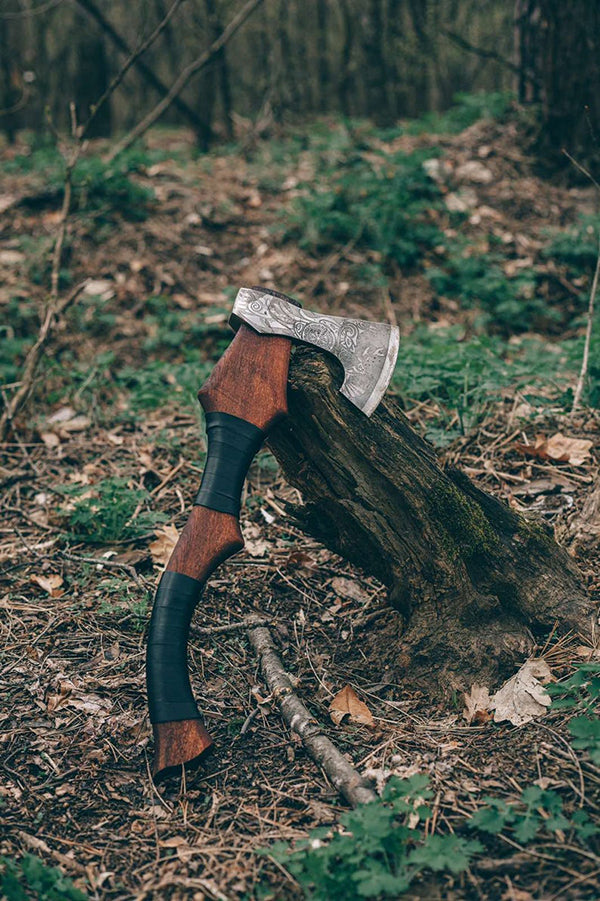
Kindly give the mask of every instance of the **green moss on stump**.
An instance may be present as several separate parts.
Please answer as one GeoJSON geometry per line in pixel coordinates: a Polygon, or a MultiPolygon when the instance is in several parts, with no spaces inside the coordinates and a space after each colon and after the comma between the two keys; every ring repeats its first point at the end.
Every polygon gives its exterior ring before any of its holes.
{"type": "Polygon", "coordinates": [[[449,556],[455,560],[459,558],[468,563],[476,556],[494,557],[498,537],[478,505],[470,500],[449,481],[444,481],[436,485],[431,496],[431,507],[432,517],[441,524],[443,529],[442,542],[449,556]]]}

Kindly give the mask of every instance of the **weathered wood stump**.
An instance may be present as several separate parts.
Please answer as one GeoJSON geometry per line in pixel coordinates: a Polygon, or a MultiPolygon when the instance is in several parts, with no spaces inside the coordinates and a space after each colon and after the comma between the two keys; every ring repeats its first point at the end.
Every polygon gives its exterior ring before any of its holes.
{"type": "Polygon", "coordinates": [[[382,581],[389,589],[389,601],[405,618],[397,649],[397,665],[406,680],[436,691],[468,687],[474,680],[494,685],[521,663],[536,644],[557,622],[561,631],[589,632],[594,608],[573,562],[544,525],[527,520],[498,499],[478,489],[462,471],[441,468],[434,449],[414,432],[396,400],[387,396],[369,420],[336,391],[343,377],[337,362],[308,347],[297,348],[291,363],[288,390],[289,418],[274,430],[268,442],[288,481],[302,492],[304,503],[293,510],[303,528],[327,546],[382,581]]]}

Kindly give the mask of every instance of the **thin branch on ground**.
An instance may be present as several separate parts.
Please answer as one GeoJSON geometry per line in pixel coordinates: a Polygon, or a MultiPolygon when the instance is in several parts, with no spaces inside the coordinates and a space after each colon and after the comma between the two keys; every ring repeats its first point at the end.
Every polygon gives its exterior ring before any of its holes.
{"type": "Polygon", "coordinates": [[[378,796],[348,760],[322,732],[321,728],[295,693],[293,684],[276,652],[269,630],[262,626],[254,626],[249,627],[248,634],[251,643],[259,659],[262,675],[289,728],[299,736],[312,759],[321,767],[336,789],[353,807],[376,800],[378,796]]]}
{"type": "Polygon", "coordinates": [[[589,355],[593,325],[595,301],[600,273],[600,239],[596,264],[587,312],[587,320],[585,340],[581,367],[572,405],[572,412],[576,412],[580,405],[588,370],[589,360],[589,355]]]}
{"type": "Polygon", "coordinates": [[[168,93],[117,145],[106,157],[105,162],[110,164],[117,155],[127,149],[155,123],[174,101],[193,76],[207,66],[262,2],[262,0],[249,0],[232,19],[217,39],[196,59],[184,68],[171,87],[168,93]]]}
{"type": "MultiPolygon", "coordinates": [[[[598,253],[587,312],[587,321],[582,363],[573,401],[572,412],[576,412],[580,405],[588,369],[589,361],[589,354],[593,324],[595,301],[600,273],[600,239],[599,237],[598,253]]],[[[600,194],[600,185],[593,175],[564,148],[563,153],[573,166],[591,182],[600,194]]]]}

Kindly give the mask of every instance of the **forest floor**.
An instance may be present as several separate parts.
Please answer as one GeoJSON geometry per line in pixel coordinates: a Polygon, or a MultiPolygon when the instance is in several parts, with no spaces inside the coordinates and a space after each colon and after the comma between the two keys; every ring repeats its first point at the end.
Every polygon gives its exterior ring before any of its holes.
{"type": "MultiPolygon", "coordinates": [[[[427,685],[409,694],[395,678],[392,636],[402,628],[382,586],[300,532],[285,511],[295,493],[283,483],[271,454],[261,453],[251,468],[241,514],[247,549],[215,573],[195,616],[190,646],[194,689],[217,749],[198,770],[156,788],[149,775],[152,750],[144,687],[144,638],[153,591],[198,485],[204,452],[202,421],[194,394],[228,342],[227,312],[238,286],[264,284],[298,297],[308,308],[397,322],[402,346],[392,389],[401,396],[412,423],[482,487],[549,524],[577,560],[592,593],[600,593],[598,521],[582,518],[597,477],[598,415],[594,347],[584,405],[571,412],[597,244],[594,187],[566,188],[539,179],[519,143],[518,125],[485,119],[455,134],[405,128],[389,134],[322,121],[309,132],[246,141],[196,158],[187,134],[156,130],[124,170],[103,168],[95,155],[83,160],[61,274],[61,292],[90,280],[62,317],[26,411],[19,415],[2,454],[1,615],[0,848],[6,897],[78,897],[72,885],[91,898],[300,898],[303,892],[279,860],[256,851],[306,837],[316,825],[334,828],[345,805],[282,721],[261,679],[244,629],[216,635],[209,630],[259,612],[269,620],[286,667],[298,680],[298,693],[339,748],[376,780],[427,774],[433,795],[426,833],[472,835],[465,823],[493,797],[530,818],[532,835],[506,817],[497,834],[477,833],[484,847],[461,871],[421,869],[403,897],[424,899],[567,899],[600,897],[600,849],[593,825],[600,810],[599,731],[575,750],[568,722],[577,710],[553,709],[521,728],[484,717],[468,725],[461,694],[433,703],[427,685]],[[332,722],[329,703],[348,684],[375,718],[373,727],[332,722]],[[390,180],[358,225],[356,209],[385,178],[390,180]],[[391,191],[394,209],[406,208],[410,221],[395,220],[385,203],[391,191]],[[559,432],[567,439],[557,454],[548,440],[559,432]],[[73,881],[33,864],[28,852],[73,881]],[[532,785],[541,791],[535,804],[522,793],[532,785]]],[[[23,356],[37,333],[61,202],[60,166],[52,152],[32,151],[25,138],[3,151],[0,235],[0,302],[7,313],[2,363],[6,394],[19,382],[23,356]]],[[[540,648],[555,680],[565,680],[595,655],[590,637],[554,634],[540,648]]],[[[338,897],[358,897],[348,885],[338,897]]]]}

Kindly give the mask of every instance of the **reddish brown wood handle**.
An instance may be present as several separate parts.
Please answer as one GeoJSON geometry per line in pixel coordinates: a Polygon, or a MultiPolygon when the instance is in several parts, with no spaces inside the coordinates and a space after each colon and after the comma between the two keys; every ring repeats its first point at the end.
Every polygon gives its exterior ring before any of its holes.
{"type": "MultiPolygon", "coordinates": [[[[198,397],[206,414],[225,413],[251,424],[266,433],[278,419],[287,413],[286,390],[291,341],[282,337],[264,337],[242,325],[225,353],[200,391],[198,397]]],[[[203,585],[219,564],[244,546],[237,516],[204,506],[194,506],[166,568],[167,572],[180,574],[203,585]]],[[[194,764],[213,743],[199,717],[153,722],[155,749],[153,776],[158,779],[184,764],[194,764]]],[[[151,651],[153,660],[161,672],[160,679],[169,680],[169,665],[160,667],[161,644],[156,642],[151,651]]],[[[152,708],[151,691],[156,691],[156,679],[148,679],[149,699],[152,708]]],[[[187,647],[187,624],[183,641],[187,647]]],[[[155,603],[153,622],[158,614],[155,603]]]]}

